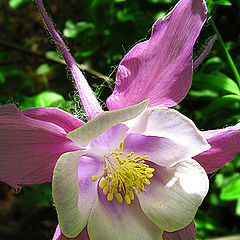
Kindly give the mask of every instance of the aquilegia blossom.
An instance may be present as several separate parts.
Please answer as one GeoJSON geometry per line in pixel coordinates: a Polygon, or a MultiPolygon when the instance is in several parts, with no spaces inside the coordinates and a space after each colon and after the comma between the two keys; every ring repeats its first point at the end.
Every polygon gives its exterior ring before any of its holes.
{"type": "Polygon", "coordinates": [[[191,86],[193,68],[192,55],[193,46],[206,19],[207,10],[204,0],[181,0],[165,18],[160,19],[154,24],[151,39],[138,44],[130,50],[121,62],[118,69],[115,90],[106,103],[111,111],[103,111],[81,72],[49,20],[40,0],[37,0],[37,5],[50,32],[68,64],[89,122],[85,123],[70,114],[56,108],[29,109],[21,112],[12,104],[0,108],[0,179],[15,188],[18,184],[37,184],[49,181],[53,181],[53,197],[59,221],[53,240],[73,239],[77,240],[128,239],[164,240],[195,239],[195,228],[193,219],[198,207],[208,192],[208,182],[207,173],[215,171],[234,158],[240,152],[240,124],[225,129],[200,132],[192,121],[175,110],[167,109],[182,101],[191,86]]]}

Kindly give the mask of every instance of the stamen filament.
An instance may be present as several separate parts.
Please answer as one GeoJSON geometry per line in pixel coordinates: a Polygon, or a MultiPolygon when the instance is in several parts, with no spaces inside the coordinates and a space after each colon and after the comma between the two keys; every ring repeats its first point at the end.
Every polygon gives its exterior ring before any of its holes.
{"type": "Polygon", "coordinates": [[[129,204],[134,200],[134,194],[136,193],[145,192],[144,184],[150,185],[149,178],[153,178],[153,172],[156,170],[145,163],[145,161],[149,156],[139,156],[133,157],[134,151],[124,156],[123,148],[123,141],[121,141],[119,147],[119,151],[113,151],[112,153],[105,156],[106,166],[103,172],[99,177],[95,175],[92,176],[92,181],[95,181],[104,176],[106,177],[100,182],[99,186],[103,189],[103,193],[107,196],[107,201],[113,201],[114,195],[119,203],[123,203],[123,196],[126,203],[129,204]]]}

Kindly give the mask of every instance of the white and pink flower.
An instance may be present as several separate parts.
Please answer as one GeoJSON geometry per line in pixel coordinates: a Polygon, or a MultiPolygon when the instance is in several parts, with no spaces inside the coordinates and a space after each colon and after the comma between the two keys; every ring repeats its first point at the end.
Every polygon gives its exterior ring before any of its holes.
{"type": "Polygon", "coordinates": [[[207,173],[215,171],[233,159],[240,151],[240,124],[223,129],[203,132],[199,131],[192,121],[175,110],[167,108],[177,104],[185,97],[191,85],[193,71],[192,52],[193,46],[207,17],[207,9],[204,0],[181,0],[167,16],[158,20],[153,27],[152,35],[149,40],[139,43],[130,50],[119,65],[114,92],[106,102],[110,111],[103,111],[86,80],[51,23],[42,5],[41,0],[37,0],[37,4],[46,24],[70,69],[88,120],[87,124],[68,113],[56,108],[47,108],[29,109],[21,112],[12,104],[0,108],[0,180],[15,188],[20,184],[37,184],[52,181],[53,187],[53,197],[59,219],[59,223],[53,239],[58,240],[74,239],[79,240],[125,239],[132,240],[138,239],[155,240],[159,239],[170,240],[182,239],[187,240],[195,239],[195,228],[193,219],[197,210],[207,193],[209,185],[207,173]]]}

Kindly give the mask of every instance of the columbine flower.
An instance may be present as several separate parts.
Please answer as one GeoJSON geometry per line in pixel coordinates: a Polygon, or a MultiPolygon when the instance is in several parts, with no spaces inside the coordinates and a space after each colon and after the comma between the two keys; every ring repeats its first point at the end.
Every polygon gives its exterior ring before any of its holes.
{"type": "Polygon", "coordinates": [[[67,137],[74,141],[81,150],[63,154],[59,159],[54,169],[53,184],[53,198],[55,203],[62,232],[69,237],[76,237],[86,226],[90,239],[150,239],[162,239],[163,230],[171,232],[181,229],[190,224],[200,204],[208,191],[208,179],[205,171],[192,157],[210,148],[200,132],[191,121],[176,111],[158,107],[146,109],[146,101],[137,105],[119,110],[102,113],[81,127],[67,134],[67,137]]]}
{"type": "Polygon", "coordinates": [[[58,215],[59,222],[53,240],[78,239],[162,239],[166,240],[195,239],[195,227],[192,220],[198,207],[207,193],[208,183],[206,173],[215,171],[234,158],[240,152],[240,124],[233,127],[201,133],[190,120],[176,111],[166,108],[177,104],[184,98],[190,88],[193,68],[192,57],[192,49],[198,35],[206,19],[206,8],[204,0],[181,0],[166,17],[158,20],[154,25],[151,38],[147,41],[137,44],[124,58],[119,66],[114,92],[107,101],[110,112],[103,112],[99,104],[81,72],[49,20],[40,0],[37,0],[38,7],[49,30],[54,38],[68,65],[76,86],[88,120],[86,124],[70,114],[55,108],[30,109],[20,112],[13,104],[0,108],[0,179],[15,188],[18,184],[37,184],[53,180],[53,196],[58,215]]]}

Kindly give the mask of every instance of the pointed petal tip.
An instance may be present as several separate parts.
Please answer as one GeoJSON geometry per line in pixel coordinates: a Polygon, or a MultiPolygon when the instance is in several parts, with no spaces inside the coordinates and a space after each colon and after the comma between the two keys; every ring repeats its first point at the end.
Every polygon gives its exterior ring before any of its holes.
{"type": "Polygon", "coordinates": [[[142,102],[133,106],[132,106],[117,110],[104,112],[100,114],[95,118],[85,124],[81,127],[72,131],[67,134],[67,138],[71,139],[73,141],[80,147],[84,147],[97,137],[108,129],[115,125],[119,123],[124,122],[137,117],[139,115],[147,108],[149,100],[147,99],[142,102]]]}
{"type": "Polygon", "coordinates": [[[211,147],[210,149],[206,151],[201,153],[194,157],[204,168],[207,173],[212,173],[216,171],[235,158],[240,152],[240,123],[237,124],[237,125],[229,127],[222,129],[212,130],[208,131],[204,131],[203,134],[207,140],[211,147]]]}

